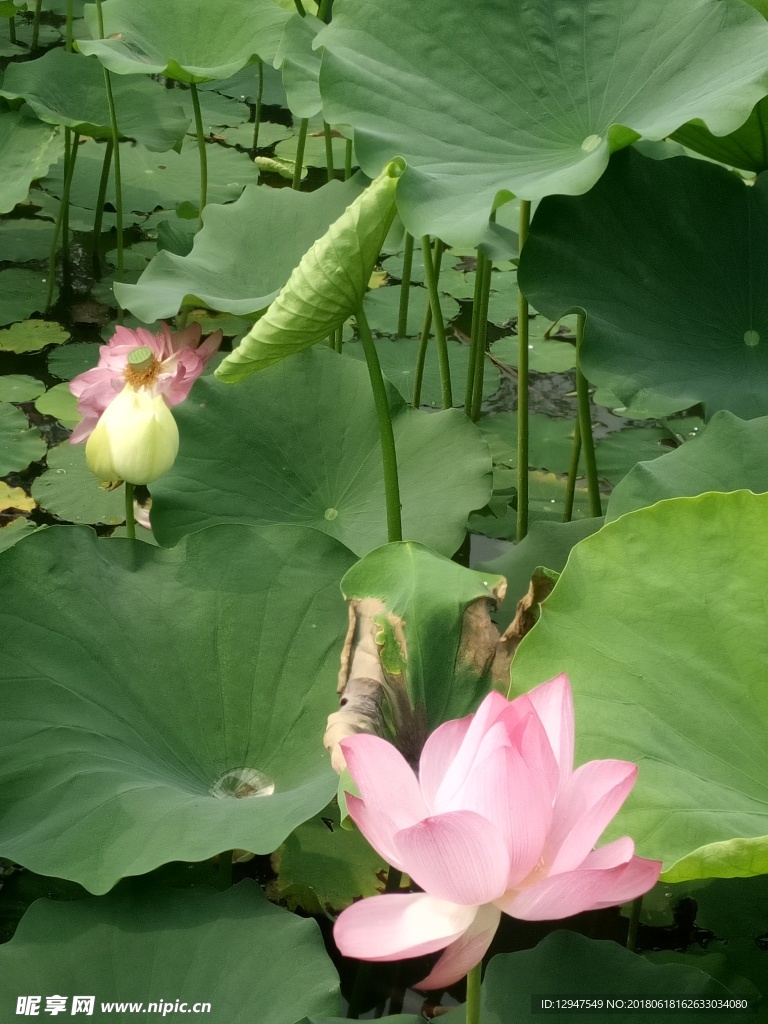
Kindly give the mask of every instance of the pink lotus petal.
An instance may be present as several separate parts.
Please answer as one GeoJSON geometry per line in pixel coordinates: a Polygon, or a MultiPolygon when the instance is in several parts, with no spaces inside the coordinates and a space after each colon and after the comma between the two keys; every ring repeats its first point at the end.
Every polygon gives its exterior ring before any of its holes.
{"type": "MultiPolygon", "coordinates": [[[[475,811],[494,824],[502,837],[510,862],[505,888],[513,888],[532,871],[542,856],[552,819],[552,804],[548,779],[525,761],[520,751],[507,745],[499,748],[472,771],[468,784],[462,792],[465,809],[475,811]]],[[[534,728],[541,728],[534,715],[534,728]]]]}
{"type": "Polygon", "coordinates": [[[576,870],[548,877],[521,890],[494,901],[500,909],[514,917],[529,921],[561,919],[590,910],[613,906],[635,898],[651,889],[658,879],[662,866],[661,862],[634,857],[629,862],[607,870],[576,870]]]}
{"type": "Polygon", "coordinates": [[[422,797],[415,774],[398,750],[391,744],[377,736],[366,734],[360,734],[341,740],[341,748],[349,770],[370,813],[383,815],[394,822],[398,829],[403,829],[427,817],[428,812],[422,797]]]}
{"type": "Polygon", "coordinates": [[[419,766],[419,781],[422,795],[431,814],[437,810],[435,804],[435,799],[440,786],[465,737],[471,722],[471,715],[462,719],[449,721],[441,725],[429,735],[422,751],[419,766]]]}
{"type": "Polygon", "coordinates": [[[519,753],[531,773],[539,782],[541,789],[541,799],[546,801],[551,807],[554,803],[560,789],[560,772],[557,760],[551,746],[550,738],[531,702],[527,701],[527,714],[520,717],[512,729],[506,717],[504,721],[512,745],[519,753]]]}
{"type": "Polygon", "coordinates": [[[498,692],[492,691],[485,698],[471,720],[462,743],[447,771],[434,800],[437,807],[449,808],[454,797],[463,784],[477,757],[486,735],[508,707],[508,703],[498,692]]]}
{"type": "Polygon", "coordinates": [[[574,749],[574,712],[572,692],[568,676],[563,674],[538,686],[527,694],[546,731],[559,767],[561,786],[565,784],[573,769],[574,749]]]}
{"type": "Polygon", "coordinates": [[[197,353],[202,359],[205,365],[209,360],[218,350],[223,340],[223,331],[219,330],[209,335],[207,339],[196,349],[197,353]]]}
{"type": "Polygon", "coordinates": [[[394,835],[401,830],[390,817],[380,811],[372,812],[363,801],[351,793],[347,793],[347,808],[350,816],[371,847],[379,853],[386,861],[390,865],[401,871],[406,871],[394,842],[394,835]]]}
{"type": "Polygon", "coordinates": [[[448,987],[458,981],[480,962],[490,946],[497,929],[501,914],[500,910],[492,905],[484,905],[479,908],[473,922],[463,935],[448,946],[428,976],[413,987],[426,990],[448,987]]]}
{"type": "Polygon", "coordinates": [[[430,895],[462,905],[476,905],[490,902],[504,894],[509,868],[509,859],[505,843],[497,828],[485,818],[473,811],[453,811],[426,819],[396,833],[394,841],[399,857],[412,879],[430,895]]]}
{"type": "Polygon", "coordinates": [[[633,858],[635,846],[634,841],[629,837],[621,837],[589,853],[581,866],[581,869],[608,869],[628,863],[633,858]]]}
{"type": "Polygon", "coordinates": [[[334,939],[342,955],[375,961],[388,961],[428,954],[444,948],[463,934],[472,923],[477,912],[477,907],[458,906],[432,897],[424,893],[410,894],[386,894],[361,900],[342,912],[334,925],[334,939]]]}
{"type": "Polygon", "coordinates": [[[638,767],[632,763],[614,760],[600,760],[586,763],[573,773],[558,797],[554,811],[553,821],[544,857],[551,874],[559,874],[579,867],[616,814],[632,788],[637,777],[638,767]]]}

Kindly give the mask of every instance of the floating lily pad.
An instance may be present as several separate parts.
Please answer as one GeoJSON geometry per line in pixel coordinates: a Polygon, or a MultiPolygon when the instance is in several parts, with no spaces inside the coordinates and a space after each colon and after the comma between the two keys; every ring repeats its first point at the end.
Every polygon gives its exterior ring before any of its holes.
{"type": "MultiPolygon", "coordinates": [[[[78,133],[96,138],[111,138],[112,132],[103,69],[97,60],[56,48],[33,61],[9,64],[3,81],[0,95],[10,99],[24,99],[43,122],[70,127],[78,133]]],[[[120,136],[137,140],[153,151],[166,151],[179,144],[184,136],[189,120],[179,102],[178,96],[143,78],[118,78],[111,82],[120,136]]]]}
{"type": "Polygon", "coordinates": [[[277,877],[270,887],[272,897],[294,910],[298,907],[311,914],[327,914],[335,916],[357,899],[383,892],[387,863],[370,846],[358,830],[340,827],[338,806],[330,806],[322,813],[299,826],[272,857],[277,877]]]}
{"type": "Polygon", "coordinates": [[[659,428],[643,428],[631,428],[613,432],[609,436],[598,441],[596,447],[596,458],[599,474],[613,485],[617,484],[640,462],[647,462],[662,456],[671,450],[661,442],[671,441],[669,431],[659,428]]]}
{"type": "Polygon", "coordinates": [[[454,244],[477,244],[485,230],[498,192],[533,200],[549,194],[580,194],[589,191],[606,167],[610,152],[641,136],[660,140],[689,120],[700,117],[717,136],[736,129],[768,90],[765,55],[768,46],[768,24],[754,10],[730,0],[652,0],[629,7],[611,0],[521,0],[512,6],[505,0],[490,0],[468,13],[464,0],[392,0],[383,7],[374,0],[341,6],[317,40],[325,48],[320,76],[325,119],[353,127],[361,166],[370,176],[396,155],[408,163],[397,200],[406,228],[417,237],[430,232],[454,244]]]}
{"type": "MultiPolygon", "coordinates": [[[[142,145],[121,143],[121,166],[124,204],[127,211],[149,212],[157,208],[174,208],[186,201],[196,205],[199,201],[199,157],[194,141],[188,139],[181,152],[152,153],[142,145]]],[[[229,148],[213,146],[208,150],[208,202],[223,203],[237,198],[245,186],[258,181],[258,171],[246,155],[229,148]]],[[[73,204],[88,209],[93,208],[96,201],[103,162],[103,147],[93,140],[87,140],[79,147],[71,194],[73,204]]],[[[63,190],[63,160],[44,179],[44,187],[60,198],[63,190]]],[[[111,177],[105,200],[114,205],[114,183],[111,177]]]]}
{"type": "Polygon", "coordinates": [[[67,428],[73,428],[83,418],[77,411],[77,400],[70,390],[68,383],[63,383],[54,386],[43,394],[39,396],[35,402],[35,407],[41,414],[54,417],[67,428]]]}
{"type": "Polygon", "coordinates": [[[26,511],[31,511],[36,507],[36,503],[33,498],[26,494],[23,488],[9,486],[5,481],[0,481],[0,512],[5,512],[9,510],[26,511]]]}
{"type": "MultiPolygon", "coordinates": [[[[372,331],[392,336],[397,336],[398,318],[401,290],[399,286],[382,288],[367,292],[364,301],[364,307],[372,331]]],[[[426,288],[411,285],[409,292],[409,304],[406,331],[406,337],[412,337],[420,335],[429,301],[426,288]]],[[[457,301],[450,297],[443,295],[440,303],[444,322],[448,323],[458,315],[460,307],[457,301]]]]}
{"type": "Polygon", "coordinates": [[[47,220],[26,218],[17,220],[5,220],[0,223],[0,261],[4,262],[21,263],[39,261],[48,259],[53,235],[53,222],[47,220]]]}
{"type": "MultiPolygon", "coordinates": [[[[161,544],[173,544],[184,535],[221,522],[280,523],[310,526],[338,539],[359,556],[387,541],[383,475],[378,428],[367,369],[361,362],[318,347],[280,362],[234,386],[205,377],[198,380],[188,400],[173,409],[181,434],[180,453],[172,470],[153,485],[152,525],[161,544]]],[[[404,536],[451,556],[463,541],[468,513],[488,502],[491,484],[491,467],[486,444],[476,427],[455,409],[432,414],[408,408],[394,389],[388,389],[398,455],[404,536]]]]}
{"type": "Polygon", "coordinates": [[[23,412],[12,405],[3,403],[0,407],[0,477],[9,473],[22,471],[33,462],[40,460],[45,455],[46,445],[38,429],[30,427],[27,418],[23,412]]]}
{"type": "Polygon", "coordinates": [[[534,629],[523,641],[513,661],[512,680],[517,693],[566,668],[574,688],[577,728],[577,762],[614,757],[639,763],[640,772],[632,793],[606,834],[606,839],[629,834],[636,842],[638,854],[664,860],[664,880],[755,875],[768,872],[768,764],[765,757],[765,735],[768,724],[768,642],[764,620],[764,597],[768,580],[764,554],[768,540],[768,496],[739,492],[672,499],[621,517],[576,546],[534,629]]]}
{"type": "MultiPolygon", "coordinates": [[[[572,333],[568,328],[570,321],[576,318],[566,317],[561,325],[557,325],[542,316],[536,316],[531,319],[529,326],[529,369],[536,372],[547,373],[563,373],[576,367],[576,352],[572,333]],[[551,334],[547,337],[549,330],[551,334]]],[[[491,347],[492,354],[503,363],[513,367],[518,366],[519,340],[518,335],[511,335],[498,339],[491,347]]]]}
{"type": "MultiPolygon", "coordinates": [[[[574,422],[567,419],[557,419],[541,414],[532,414],[529,418],[529,467],[548,470],[554,473],[563,473],[568,471],[573,445],[574,422]]],[[[514,469],[517,465],[517,413],[499,413],[482,417],[477,424],[488,441],[494,464],[504,465],[514,469]]]]}
{"type": "Polygon", "coordinates": [[[59,325],[49,325],[42,321],[29,321],[23,325],[15,323],[45,309],[47,292],[46,277],[29,270],[10,269],[0,272],[0,325],[15,324],[9,331],[0,331],[0,350],[19,352],[34,351],[48,344],[59,344],[68,336],[59,325]],[[49,339],[36,343],[44,337],[49,339]]]}
{"type": "MultiPolygon", "coordinates": [[[[322,132],[307,135],[302,159],[303,167],[327,167],[327,159],[324,136],[322,132]]],[[[298,147],[298,136],[293,134],[288,138],[279,142],[275,148],[275,157],[295,163],[298,147]]],[[[332,145],[334,166],[336,170],[343,169],[345,165],[346,139],[335,133],[332,137],[332,145]]],[[[357,161],[353,155],[352,167],[357,168],[357,161]]]]}
{"type": "MultiPolygon", "coordinates": [[[[225,80],[216,80],[199,85],[199,92],[212,91],[254,104],[257,102],[259,91],[259,62],[247,66],[225,80]]],[[[261,64],[261,73],[263,80],[263,90],[262,101],[264,105],[274,105],[283,107],[287,104],[280,72],[268,64],[261,64]]]]}
{"type": "Polygon", "coordinates": [[[70,380],[89,369],[95,367],[98,362],[100,345],[96,343],[70,343],[63,347],[53,350],[48,357],[48,369],[51,374],[63,380],[70,380]]]}
{"type": "MultiPolygon", "coordinates": [[[[254,123],[244,123],[233,127],[217,128],[215,133],[217,139],[229,145],[235,145],[249,150],[253,148],[254,123]]],[[[259,128],[258,144],[259,150],[268,148],[291,137],[293,133],[292,129],[284,125],[267,121],[261,121],[259,128]]]]}
{"type": "Polygon", "coordinates": [[[631,470],[611,494],[606,520],[611,521],[626,513],[671,497],[693,496],[710,491],[729,491],[748,489],[756,493],[768,492],[768,467],[765,456],[768,446],[768,416],[744,422],[725,410],[715,414],[701,435],[652,462],[642,462],[631,470]]]}
{"type": "Polygon", "coordinates": [[[96,999],[90,1019],[101,1022],[124,1013],[102,1008],[117,1001],[135,1000],[146,1014],[159,1004],[158,1016],[178,1008],[180,1012],[204,1014],[209,1024],[230,1024],[259,1019],[275,1024],[292,1024],[304,1013],[328,1014],[339,1010],[338,976],[325,951],[317,924],[269,904],[256,883],[247,879],[229,890],[159,891],[87,900],[39,900],[26,912],[12,940],[1,948],[0,997],[5,1005],[16,1007],[18,998],[31,992],[62,993],[69,1016],[74,1015],[74,993],[86,992],[96,999]],[[270,966],[268,971],[254,971],[252,957],[270,966]],[[251,955],[241,956],[245,947],[251,955]]]}
{"type": "Polygon", "coordinates": [[[270,0],[228,0],[226,6],[207,4],[195,9],[195,17],[190,17],[188,0],[164,0],[161,5],[152,0],[108,0],[103,4],[104,32],[100,32],[95,4],[85,6],[85,21],[94,39],[80,41],[79,48],[83,53],[96,55],[108,69],[119,74],[159,74],[185,82],[202,82],[215,79],[226,79],[254,61],[257,55],[267,62],[274,58],[284,27],[291,14],[270,0]]]}
{"type": "Polygon", "coordinates": [[[50,166],[58,160],[63,151],[63,141],[56,127],[44,124],[20,111],[2,110],[0,114],[0,149],[3,154],[3,172],[0,178],[0,213],[8,212],[25,199],[32,181],[46,175],[50,166]]]}
{"type": "Polygon", "coordinates": [[[12,520],[4,525],[0,526],[0,554],[23,538],[34,532],[36,528],[35,524],[28,519],[21,516],[12,520]]]}
{"type": "Polygon", "coordinates": [[[240,527],[210,529],[168,550],[125,540],[100,540],[91,529],[57,528],[46,530],[0,559],[0,575],[6,588],[13,579],[14,601],[0,611],[4,641],[0,661],[5,675],[1,774],[4,809],[0,835],[1,853],[32,870],[78,881],[94,893],[105,893],[121,876],[141,874],[171,860],[199,861],[231,848],[270,853],[303,821],[318,813],[333,796],[338,781],[319,742],[328,713],[334,708],[339,653],[348,619],[338,591],[340,578],[355,559],[343,546],[313,530],[240,527]]]}
{"type": "Polygon", "coordinates": [[[577,198],[551,196],[540,204],[521,258],[520,271],[523,288],[535,307],[551,318],[577,306],[587,310],[582,366],[590,381],[615,393],[632,414],[633,401],[651,398],[665,414],[703,402],[708,415],[723,407],[747,419],[768,413],[768,298],[762,284],[768,255],[768,176],[759,177],[753,188],[725,169],[707,161],[685,158],[650,160],[631,149],[615,155],[603,179],[588,195],[577,198]],[[721,258],[724,251],[734,254],[726,262],[721,258]]]}
{"type": "MultiPolygon", "coordinates": [[[[377,339],[376,346],[383,372],[407,403],[412,403],[417,360],[420,344],[418,340],[405,338],[394,341],[387,339],[377,339]]],[[[432,338],[427,349],[421,393],[421,405],[442,409],[442,400],[439,363],[436,344],[432,338]]],[[[469,346],[449,340],[448,353],[452,382],[453,406],[463,407],[470,352],[469,346]]],[[[500,373],[495,365],[486,359],[483,382],[483,398],[489,398],[499,389],[500,373]]],[[[364,361],[365,357],[361,344],[352,344],[344,349],[346,354],[364,361]]]]}
{"type": "MultiPolygon", "coordinates": [[[[248,105],[238,99],[221,95],[215,92],[204,92],[199,94],[199,99],[204,130],[208,133],[217,133],[217,129],[224,126],[236,126],[248,121],[250,117],[250,109],[248,105]]],[[[195,135],[194,114],[191,93],[186,90],[179,90],[175,93],[190,122],[189,132],[195,135]]]]}
{"type": "Polygon", "coordinates": [[[307,195],[290,189],[247,188],[236,202],[226,207],[208,205],[203,216],[203,229],[196,235],[192,252],[185,258],[166,252],[159,252],[136,285],[117,285],[116,293],[122,304],[147,322],[176,314],[181,307],[192,303],[239,315],[258,312],[271,302],[303,255],[358,194],[362,186],[361,181],[333,182],[307,195]],[[242,252],[251,254],[243,260],[242,252]],[[259,238],[264,244],[253,244],[259,238]]]}
{"type": "Polygon", "coordinates": [[[33,481],[32,494],[40,506],[58,519],[74,523],[100,523],[116,525],[125,521],[125,509],[124,488],[108,491],[88,468],[85,459],[85,444],[73,445],[66,441],[48,450],[47,460],[48,471],[33,481]]]}
{"type": "Polygon", "coordinates": [[[24,375],[9,374],[0,377],[0,402],[23,403],[32,401],[45,390],[44,384],[34,378],[24,375]]]}

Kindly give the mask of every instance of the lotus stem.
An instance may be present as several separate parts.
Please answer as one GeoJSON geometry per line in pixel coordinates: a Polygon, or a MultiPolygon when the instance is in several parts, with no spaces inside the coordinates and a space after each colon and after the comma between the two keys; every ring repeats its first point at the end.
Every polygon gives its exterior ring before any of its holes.
{"type": "Polygon", "coordinates": [[[578,417],[575,424],[571,454],[569,466],[564,509],[563,522],[570,522],[572,517],[575,493],[575,483],[577,475],[581,452],[581,438],[580,425],[578,417]]]}
{"type": "Polygon", "coordinates": [[[577,336],[576,340],[577,358],[577,396],[581,441],[583,447],[589,495],[590,516],[602,516],[601,501],[592,427],[589,388],[588,382],[581,369],[581,349],[586,319],[586,314],[582,312],[577,315],[577,336]]]}
{"type": "Polygon", "coordinates": [[[301,17],[306,17],[306,11],[303,5],[302,0],[294,0],[295,5],[297,10],[301,17]]]}
{"type": "Polygon", "coordinates": [[[345,145],[345,157],[344,180],[348,180],[352,174],[352,155],[353,143],[351,139],[347,139],[345,145]]]}
{"type": "Polygon", "coordinates": [[[134,485],[127,482],[125,484],[125,502],[126,524],[127,537],[131,540],[135,540],[135,530],[136,526],[135,522],[134,505],[134,485]]]}
{"type": "Polygon", "coordinates": [[[467,973],[467,981],[466,1016],[466,1024],[480,1024],[481,992],[481,980],[482,962],[480,962],[467,973]]]}
{"type": "Polygon", "coordinates": [[[31,41],[31,50],[33,51],[38,47],[42,2],[42,0],[35,0],[35,5],[32,32],[31,41]]]}
{"type": "Polygon", "coordinates": [[[337,329],[335,333],[334,343],[335,351],[341,355],[343,348],[343,325],[337,329]]]}
{"type": "Polygon", "coordinates": [[[355,315],[368,367],[378,420],[383,464],[387,520],[388,542],[402,541],[401,506],[396,449],[390,408],[386,388],[374,342],[371,333],[369,325],[361,304],[355,315]]]}
{"type": "Polygon", "coordinates": [[[252,148],[254,155],[258,147],[263,98],[264,82],[264,74],[263,61],[259,58],[258,65],[258,82],[257,95],[255,109],[255,115],[254,130],[252,148]]]}
{"type": "Polygon", "coordinates": [[[92,254],[95,272],[100,276],[100,239],[102,228],[104,209],[114,146],[111,138],[106,142],[95,212],[93,230],[93,243],[92,254]]]}
{"type": "Polygon", "coordinates": [[[208,175],[207,154],[202,116],[197,86],[193,81],[190,85],[193,107],[200,164],[200,189],[199,212],[199,230],[203,225],[203,210],[207,203],[208,175]]]}
{"type": "MultiPolygon", "coordinates": [[[[65,173],[62,193],[59,210],[55,222],[49,255],[48,274],[48,285],[46,301],[46,312],[51,308],[56,280],[56,251],[68,210],[71,187],[74,172],[79,140],[79,133],[74,133],[65,161],[65,173]]],[[[68,237],[64,238],[64,247],[68,246],[68,237]]]]}
{"type": "Polygon", "coordinates": [[[335,174],[333,150],[332,137],[332,133],[330,125],[324,121],[323,126],[327,173],[327,178],[328,182],[334,180],[335,174]]]}
{"type": "MultiPolygon", "coordinates": [[[[103,73],[110,117],[113,148],[112,156],[114,168],[116,224],[117,267],[114,280],[120,283],[123,279],[124,271],[123,204],[121,169],[121,159],[119,146],[120,138],[110,73],[104,66],[103,73]]],[[[96,0],[99,36],[104,39],[104,27],[102,7],[102,0],[96,0]]],[[[117,305],[118,313],[117,322],[121,325],[123,321],[123,310],[118,301],[117,305]]]]}
{"type": "Polygon", "coordinates": [[[67,0],[66,13],[66,25],[65,48],[66,52],[73,52],[73,30],[74,8],[74,0],[67,0]]]}
{"type": "Polygon", "coordinates": [[[477,310],[473,309],[473,318],[472,327],[476,330],[471,357],[473,363],[472,372],[472,393],[470,413],[470,417],[474,423],[479,419],[481,411],[484,378],[489,300],[492,277],[492,261],[483,254],[482,265],[482,275],[479,287],[479,305],[477,310]],[[475,322],[474,315],[477,311],[477,321],[475,322]]]}
{"type": "Polygon", "coordinates": [[[638,933],[643,900],[642,895],[632,901],[626,944],[627,949],[633,952],[636,951],[638,933]]]}
{"type": "Polygon", "coordinates": [[[300,188],[304,156],[308,126],[308,119],[304,118],[300,122],[293,178],[291,187],[296,191],[300,188]]]}
{"type": "Polygon", "coordinates": [[[12,45],[15,45],[17,42],[16,27],[15,22],[15,14],[8,19],[9,29],[9,40],[12,45]]]}
{"type": "Polygon", "coordinates": [[[414,237],[408,232],[405,237],[405,244],[403,258],[403,266],[399,307],[397,332],[399,337],[405,337],[407,333],[407,321],[414,247],[414,237]]]}
{"type": "Polygon", "coordinates": [[[432,309],[428,303],[425,313],[416,365],[415,369],[413,399],[412,404],[414,408],[419,408],[421,403],[421,394],[423,379],[424,368],[432,321],[432,309]]]}
{"type": "MultiPolygon", "coordinates": [[[[61,233],[62,243],[62,286],[65,291],[69,290],[71,283],[69,250],[70,238],[69,197],[66,203],[61,203],[63,212],[61,233]]],[[[65,169],[75,160],[76,151],[73,147],[73,134],[71,128],[65,126],[65,169]]]]}
{"type": "MultiPolygon", "coordinates": [[[[518,288],[518,319],[517,326],[519,343],[518,358],[518,386],[517,390],[518,412],[518,455],[517,478],[517,521],[516,538],[518,543],[526,536],[528,529],[528,478],[529,444],[528,426],[529,412],[529,305],[521,289],[518,288]]],[[[530,201],[521,200],[520,207],[519,234],[519,245],[521,254],[528,235],[530,223],[530,201]]]]}
{"type": "Polygon", "coordinates": [[[318,19],[324,22],[330,21],[331,9],[331,0],[321,0],[318,11],[318,19]]]}
{"type": "Polygon", "coordinates": [[[445,330],[438,292],[438,278],[443,247],[441,241],[436,237],[434,244],[434,261],[430,251],[430,239],[428,234],[422,237],[422,250],[426,284],[435,332],[440,374],[442,405],[444,409],[452,409],[453,402],[449,358],[445,330]]]}

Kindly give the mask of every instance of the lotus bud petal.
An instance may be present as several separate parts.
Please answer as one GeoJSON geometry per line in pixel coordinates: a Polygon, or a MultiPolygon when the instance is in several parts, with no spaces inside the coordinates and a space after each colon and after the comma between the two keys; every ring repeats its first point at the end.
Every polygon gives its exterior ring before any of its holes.
{"type": "Polygon", "coordinates": [[[179,437],[177,425],[162,395],[154,395],[147,389],[135,389],[127,385],[109,405],[100,418],[86,444],[86,460],[91,471],[102,480],[122,479],[132,484],[148,484],[167,472],[174,463],[179,445],[179,437]]]}

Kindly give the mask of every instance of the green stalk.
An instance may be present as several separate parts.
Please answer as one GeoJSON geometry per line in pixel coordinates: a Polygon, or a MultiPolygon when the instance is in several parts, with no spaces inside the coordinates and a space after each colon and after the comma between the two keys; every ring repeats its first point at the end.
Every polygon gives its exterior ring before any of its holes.
{"type": "MultiPolygon", "coordinates": [[[[518,320],[517,327],[519,340],[518,363],[518,456],[517,479],[517,523],[516,538],[518,543],[526,536],[528,529],[528,512],[529,412],[529,305],[521,289],[518,290],[518,320]]],[[[520,200],[519,244],[521,254],[527,237],[530,223],[530,201],[520,200]]]]}
{"type": "Polygon", "coordinates": [[[345,145],[345,157],[344,180],[348,180],[352,174],[352,154],[353,144],[351,139],[347,139],[345,145]]]}
{"type": "MultiPolygon", "coordinates": [[[[109,111],[112,136],[113,150],[112,156],[114,168],[116,220],[117,264],[114,281],[122,282],[124,274],[123,204],[121,169],[121,159],[119,145],[120,139],[110,73],[104,66],[103,71],[109,111]]],[[[102,6],[102,0],[96,0],[99,36],[104,39],[104,28],[102,6]]],[[[118,323],[123,324],[123,311],[118,302],[118,323]]]]}
{"type": "Polygon", "coordinates": [[[493,266],[492,261],[484,256],[482,271],[482,279],[480,287],[480,304],[478,312],[477,333],[473,355],[474,359],[472,400],[471,409],[471,418],[475,423],[480,417],[484,379],[489,301],[493,266]]]}
{"type": "Polygon", "coordinates": [[[93,230],[93,245],[92,254],[95,271],[99,273],[100,236],[101,236],[105,201],[112,161],[113,142],[110,138],[106,143],[95,212],[93,230]]]}
{"type": "Polygon", "coordinates": [[[135,540],[135,530],[136,528],[134,510],[134,485],[127,482],[125,484],[125,500],[126,528],[128,539],[135,540]]]}
{"type": "Polygon", "coordinates": [[[414,247],[414,238],[410,233],[406,233],[403,260],[403,266],[397,328],[398,336],[404,338],[407,334],[407,320],[409,304],[409,299],[414,247]]]}
{"type": "Polygon", "coordinates": [[[334,340],[334,348],[337,353],[341,354],[343,349],[343,325],[336,329],[334,340]]]}
{"type": "MultiPolygon", "coordinates": [[[[74,133],[72,140],[73,144],[66,160],[64,183],[59,209],[54,226],[54,230],[49,254],[48,275],[48,285],[46,301],[46,312],[51,308],[56,280],[56,253],[59,239],[68,211],[71,187],[75,167],[79,138],[79,133],[74,133]]],[[[68,239],[65,238],[64,245],[68,245],[68,239]]]]}
{"type": "MultiPolygon", "coordinates": [[[[69,200],[63,207],[62,229],[61,233],[62,241],[62,284],[65,291],[69,290],[71,285],[70,262],[70,233],[69,200]]],[[[69,168],[70,162],[74,162],[76,151],[73,146],[73,134],[71,128],[65,126],[65,168],[69,168]]]]}
{"type": "Polygon", "coordinates": [[[589,495],[590,516],[602,516],[601,501],[593,435],[592,430],[589,388],[588,382],[581,369],[581,358],[580,354],[586,319],[585,313],[579,313],[577,319],[577,338],[576,342],[577,356],[577,391],[578,413],[581,437],[583,447],[589,495]]]}
{"type": "Polygon", "coordinates": [[[412,402],[414,408],[419,408],[421,403],[421,394],[426,356],[432,321],[432,312],[431,307],[428,303],[425,313],[416,365],[415,369],[413,399],[412,402]]]}
{"type": "Polygon", "coordinates": [[[480,1024],[481,994],[481,977],[482,963],[479,963],[469,971],[467,975],[466,1024],[480,1024]]]}
{"type": "Polygon", "coordinates": [[[572,517],[575,492],[575,485],[581,453],[581,439],[580,424],[577,417],[575,425],[568,475],[564,508],[563,522],[570,522],[572,517]]]}
{"type": "Polygon", "coordinates": [[[65,48],[66,52],[73,52],[73,29],[74,7],[74,0],[67,0],[66,13],[66,27],[65,48]]]}
{"type": "Polygon", "coordinates": [[[300,189],[302,168],[308,128],[308,119],[305,118],[300,120],[300,125],[298,138],[294,172],[291,187],[295,190],[300,189]]]}
{"type": "Polygon", "coordinates": [[[388,539],[389,543],[402,540],[401,508],[397,460],[394,435],[389,404],[385,385],[377,353],[368,322],[361,305],[356,314],[358,329],[366,357],[378,420],[383,464],[387,518],[388,539]]]}
{"type": "Polygon", "coordinates": [[[254,154],[258,148],[260,126],[264,85],[264,74],[263,63],[259,58],[258,65],[258,85],[255,109],[255,114],[254,131],[252,147],[254,154]]]}
{"type": "Polygon", "coordinates": [[[11,44],[15,45],[17,42],[17,38],[15,20],[15,13],[9,20],[9,40],[11,44]]]}
{"type": "Polygon", "coordinates": [[[643,898],[642,894],[641,896],[632,901],[626,944],[627,949],[635,953],[637,942],[637,938],[639,927],[643,898]]]}
{"type": "Polygon", "coordinates": [[[335,176],[334,160],[333,151],[331,126],[324,120],[323,125],[327,173],[327,178],[328,182],[334,180],[335,176]]]}
{"type": "Polygon", "coordinates": [[[36,0],[35,6],[31,42],[31,50],[34,51],[38,46],[42,0],[36,0]]]}
{"type": "Polygon", "coordinates": [[[303,5],[302,0],[294,0],[297,11],[302,17],[306,17],[306,11],[303,5]]]}
{"type": "Polygon", "coordinates": [[[324,22],[330,21],[330,8],[331,4],[330,0],[321,0],[318,11],[318,19],[324,22]]]}
{"type": "Polygon", "coordinates": [[[430,243],[429,234],[422,237],[422,250],[426,284],[435,332],[440,373],[442,405],[444,409],[452,409],[453,401],[447,343],[438,290],[438,279],[440,262],[442,255],[442,244],[437,237],[434,244],[434,262],[430,250],[430,243]]]}
{"type": "Polygon", "coordinates": [[[207,202],[208,174],[207,154],[202,116],[197,86],[193,81],[190,86],[196,130],[200,167],[200,189],[199,212],[199,228],[203,227],[202,215],[207,202]]]}
{"type": "Polygon", "coordinates": [[[486,256],[478,249],[472,311],[472,318],[470,332],[470,355],[468,366],[464,405],[466,417],[471,417],[473,394],[474,390],[475,356],[477,344],[477,336],[478,328],[477,324],[481,301],[481,292],[483,276],[483,264],[486,256]]]}

